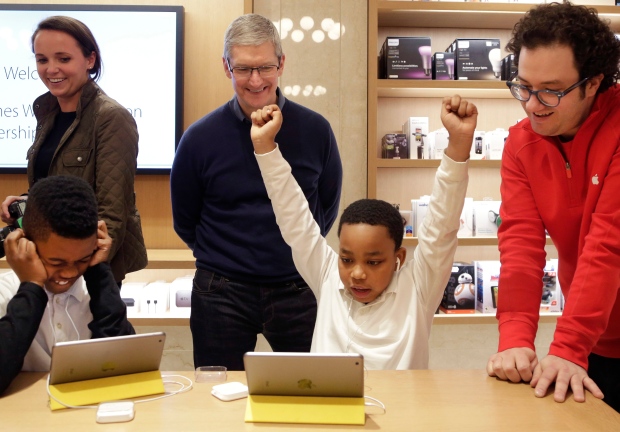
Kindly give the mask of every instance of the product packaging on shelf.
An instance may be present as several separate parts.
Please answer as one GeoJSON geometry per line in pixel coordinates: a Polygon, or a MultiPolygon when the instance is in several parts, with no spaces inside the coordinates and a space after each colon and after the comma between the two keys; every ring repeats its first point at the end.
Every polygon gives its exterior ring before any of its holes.
{"type": "Polygon", "coordinates": [[[509,54],[502,59],[502,70],[501,81],[508,81],[513,79],[517,72],[517,68],[514,62],[514,54],[509,54]]]}
{"type": "Polygon", "coordinates": [[[122,284],[121,292],[121,296],[127,307],[128,314],[132,315],[136,314],[140,312],[141,295],[146,284],[145,282],[126,282],[122,284]]]}
{"type": "Polygon", "coordinates": [[[501,51],[500,40],[493,38],[484,39],[470,38],[457,38],[453,42],[445,51],[454,53],[455,59],[455,74],[457,80],[499,80],[501,76],[501,63],[503,55],[501,51]]]}
{"type": "Polygon", "coordinates": [[[432,64],[431,37],[387,37],[380,51],[379,60],[379,77],[390,79],[432,79],[432,64]]]}
{"type": "Polygon", "coordinates": [[[455,64],[454,53],[444,52],[438,52],[433,55],[432,60],[433,74],[432,76],[433,80],[455,80],[454,68],[455,64]]]}
{"type": "Polygon", "coordinates": [[[558,260],[553,258],[552,260],[548,261],[544,270],[542,282],[542,292],[540,312],[561,312],[563,301],[562,294],[557,276],[558,260]]]}
{"type": "Polygon", "coordinates": [[[141,315],[151,315],[158,316],[165,315],[168,311],[169,307],[168,303],[170,283],[162,281],[157,281],[147,284],[142,290],[140,308],[141,315]]]}
{"type": "Polygon", "coordinates": [[[176,315],[182,314],[188,317],[190,316],[191,299],[191,295],[193,284],[193,275],[185,275],[187,276],[178,277],[170,283],[169,298],[170,312],[176,315]]]}
{"type": "Polygon", "coordinates": [[[428,117],[409,117],[402,126],[402,131],[405,135],[410,148],[409,155],[409,159],[429,159],[429,150],[426,142],[426,138],[429,132],[429,121],[428,117]]]}
{"type": "Polygon", "coordinates": [[[382,139],[381,150],[382,158],[387,159],[409,159],[409,146],[405,134],[390,133],[385,135],[382,139]]]}
{"type": "Polygon", "coordinates": [[[484,144],[484,140],[485,132],[483,131],[475,130],[474,135],[473,141],[470,153],[470,160],[480,160],[486,158],[486,153],[484,144]]]}
{"type": "Polygon", "coordinates": [[[509,133],[508,131],[501,128],[496,129],[491,131],[486,132],[483,139],[484,143],[485,151],[485,159],[490,160],[501,160],[503,151],[504,145],[509,133]]]}
{"type": "Polygon", "coordinates": [[[476,310],[482,313],[495,313],[497,309],[498,288],[499,284],[500,265],[500,261],[474,261],[474,265],[476,270],[476,310]]]}
{"type": "Polygon", "coordinates": [[[427,212],[430,201],[430,195],[425,195],[417,199],[411,199],[412,208],[413,230],[413,235],[418,237],[418,228],[423,221],[425,216],[427,212]]]}
{"type": "Polygon", "coordinates": [[[473,236],[478,237],[496,237],[499,225],[502,221],[499,217],[499,209],[502,201],[474,201],[472,206],[473,210],[473,236]]]}
{"type": "Polygon", "coordinates": [[[460,220],[459,229],[457,233],[457,237],[461,238],[468,237],[472,237],[473,233],[473,208],[472,210],[473,202],[473,198],[469,197],[465,197],[463,209],[461,213],[460,220]]]}
{"type": "Polygon", "coordinates": [[[475,303],[476,297],[474,279],[475,281],[475,272],[474,265],[470,263],[458,262],[454,262],[451,275],[446,286],[442,300],[440,304],[440,310],[447,314],[472,314],[476,312],[475,307],[475,303]]]}

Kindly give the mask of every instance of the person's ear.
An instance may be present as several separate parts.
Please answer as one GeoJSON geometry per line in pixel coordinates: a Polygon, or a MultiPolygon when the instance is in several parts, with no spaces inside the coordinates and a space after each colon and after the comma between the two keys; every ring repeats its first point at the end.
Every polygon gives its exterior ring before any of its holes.
{"type": "Polygon", "coordinates": [[[603,73],[598,75],[591,77],[586,83],[586,97],[594,97],[596,94],[604,77],[603,73]]]}
{"type": "Polygon", "coordinates": [[[225,57],[222,57],[222,61],[224,70],[226,75],[229,79],[232,79],[231,73],[228,66],[228,63],[225,57]]]}
{"type": "Polygon", "coordinates": [[[407,252],[405,247],[400,247],[396,252],[396,266],[395,271],[399,271],[401,267],[405,264],[406,255],[406,251],[407,252]]]}

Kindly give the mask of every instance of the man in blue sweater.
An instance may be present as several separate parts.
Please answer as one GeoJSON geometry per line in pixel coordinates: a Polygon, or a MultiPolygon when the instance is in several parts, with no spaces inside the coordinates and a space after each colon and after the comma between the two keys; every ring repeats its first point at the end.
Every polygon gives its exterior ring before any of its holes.
{"type": "Polygon", "coordinates": [[[276,137],[284,157],[292,167],[293,174],[306,195],[311,210],[324,236],[337,218],[342,179],[342,167],[334,134],[327,120],[318,114],[285,98],[278,88],[278,79],[284,71],[285,59],[277,30],[268,19],[256,14],[248,14],[235,19],[226,31],[223,61],[224,72],[232,80],[235,96],[228,102],[191,125],[181,139],[171,171],[171,196],[175,231],[194,253],[197,268],[192,291],[190,324],[193,340],[195,366],[222,365],[231,370],[243,370],[243,354],[254,349],[258,334],[262,332],[274,351],[308,352],[310,348],[316,315],[316,301],[313,294],[296,270],[289,247],[282,238],[256,161],[250,136],[252,111],[276,103],[288,120],[276,137]]]}

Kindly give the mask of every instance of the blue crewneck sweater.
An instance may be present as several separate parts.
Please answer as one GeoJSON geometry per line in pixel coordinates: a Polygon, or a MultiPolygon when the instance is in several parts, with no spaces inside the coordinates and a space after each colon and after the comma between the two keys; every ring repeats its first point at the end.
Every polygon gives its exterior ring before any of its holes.
{"type": "MultiPolygon", "coordinates": [[[[282,238],[256,160],[250,136],[251,121],[243,116],[235,98],[191,125],[183,135],[176,153],[170,177],[174,229],[183,241],[193,250],[197,268],[208,270],[235,280],[253,283],[275,283],[300,279],[293,262],[290,248],[282,238]]],[[[279,100],[284,122],[275,139],[284,157],[291,165],[293,174],[305,194],[312,212],[324,235],[328,232],[337,217],[342,179],[342,167],[334,134],[327,120],[319,114],[284,98],[280,93],[279,100]]]]}

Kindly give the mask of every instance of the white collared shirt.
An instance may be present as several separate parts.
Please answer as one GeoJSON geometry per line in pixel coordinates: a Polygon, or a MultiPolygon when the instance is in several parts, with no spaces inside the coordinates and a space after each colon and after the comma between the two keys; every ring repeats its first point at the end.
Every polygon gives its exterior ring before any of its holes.
{"type": "Polygon", "coordinates": [[[269,153],[256,156],[283,238],[291,247],[296,268],[315,294],[317,301],[317,317],[310,351],[323,353],[352,352],[363,354],[366,369],[423,369],[428,367],[429,353],[428,343],[434,314],[440,302],[452,268],[460,217],[468,183],[467,164],[456,162],[444,155],[437,173],[428,212],[421,226],[414,257],[395,273],[385,291],[372,302],[365,304],[354,300],[341,282],[338,269],[339,255],[327,243],[313,218],[304,195],[291,173],[291,169],[277,148],[269,153]]]}
{"type": "MultiPolygon", "coordinates": [[[[91,339],[92,333],[87,326],[93,319],[89,304],[90,300],[83,278],[81,276],[67,291],[61,294],[53,294],[45,290],[48,297],[48,302],[35,338],[24,360],[22,371],[50,371],[52,346],[57,342],[91,339]]],[[[11,271],[0,275],[0,316],[5,316],[8,303],[17,292],[20,282],[15,273],[11,271]]]]}

